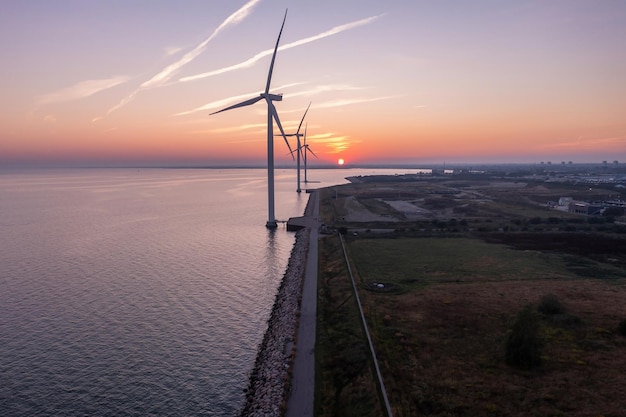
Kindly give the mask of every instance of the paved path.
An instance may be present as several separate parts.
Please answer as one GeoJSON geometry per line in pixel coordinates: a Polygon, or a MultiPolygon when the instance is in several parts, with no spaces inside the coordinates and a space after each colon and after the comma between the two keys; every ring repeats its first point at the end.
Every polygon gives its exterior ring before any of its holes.
{"type": "Polygon", "coordinates": [[[306,222],[310,230],[310,237],[302,295],[301,311],[297,333],[296,352],[291,380],[291,391],[287,407],[286,417],[313,417],[314,407],[315,368],[314,353],[316,334],[317,283],[318,269],[319,191],[311,194],[312,210],[306,217],[306,222]]]}

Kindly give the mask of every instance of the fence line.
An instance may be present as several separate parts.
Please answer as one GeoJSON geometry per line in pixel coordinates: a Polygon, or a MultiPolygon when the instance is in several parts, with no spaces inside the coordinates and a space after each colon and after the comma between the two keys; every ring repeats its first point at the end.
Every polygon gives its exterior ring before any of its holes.
{"type": "Polygon", "coordinates": [[[357,287],[351,269],[350,263],[341,233],[339,233],[339,237],[350,277],[353,287],[363,326],[367,339],[373,360],[379,384],[384,401],[388,417],[393,417],[390,405],[385,388],[374,348],[365,318],[363,310],[358,293],[357,287]]]}

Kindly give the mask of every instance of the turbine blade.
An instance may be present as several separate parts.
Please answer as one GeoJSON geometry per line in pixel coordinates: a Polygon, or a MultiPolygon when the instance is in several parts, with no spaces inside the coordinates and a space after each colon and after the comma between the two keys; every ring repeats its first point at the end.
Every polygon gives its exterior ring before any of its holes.
{"type": "Polygon", "coordinates": [[[318,159],[320,158],[310,149],[311,148],[307,146],[306,149],[307,150],[314,156],[318,159]]]}
{"type": "MultiPolygon", "coordinates": [[[[275,107],[271,101],[271,100],[267,99],[268,103],[268,111],[270,111],[279,128],[280,131],[290,152],[292,151],[286,135],[283,128],[279,118],[275,107]]],[[[292,153],[292,158],[294,158],[292,153]]]]}
{"type": "Polygon", "coordinates": [[[279,34],[276,43],[275,48],[273,53],[269,70],[268,75],[265,92],[265,94],[268,94],[269,92],[274,65],[277,51],[280,40],[280,39],[286,18],[287,14],[287,10],[286,10],[279,34]]]}
{"type": "Polygon", "coordinates": [[[263,98],[262,96],[258,96],[258,97],[253,98],[234,105],[233,105],[212,113],[209,115],[213,115],[218,113],[236,108],[250,105],[254,104],[259,101],[263,98]]]}
{"type": "Polygon", "coordinates": [[[312,102],[310,102],[301,120],[297,130],[297,134],[299,134],[301,126],[303,122],[310,107],[311,103],[312,102]]]}
{"type": "Polygon", "coordinates": [[[305,125],[304,137],[303,144],[304,147],[308,146],[306,144],[306,136],[308,124],[307,122],[305,125]]]}

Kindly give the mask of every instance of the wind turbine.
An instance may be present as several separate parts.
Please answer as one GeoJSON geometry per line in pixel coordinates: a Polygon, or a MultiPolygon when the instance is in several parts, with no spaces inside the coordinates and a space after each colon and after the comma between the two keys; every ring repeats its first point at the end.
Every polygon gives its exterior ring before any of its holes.
{"type": "Polygon", "coordinates": [[[212,115],[225,111],[254,104],[259,101],[264,99],[268,105],[267,126],[267,159],[268,171],[267,175],[268,181],[268,220],[266,224],[266,228],[273,229],[277,227],[277,223],[274,212],[274,161],[273,130],[273,120],[275,120],[284,139],[290,151],[291,149],[280,121],[275,107],[272,101],[282,101],[282,94],[272,94],[269,92],[272,74],[277,51],[285,21],[286,21],[287,9],[285,14],[273,53],[266,83],[265,91],[258,96],[209,114],[212,115]]]}
{"type": "Polygon", "coordinates": [[[306,142],[306,139],[307,125],[305,125],[304,138],[304,143],[302,147],[302,151],[304,162],[304,182],[307,183],[309,182],[307,178],[307,152],[310,152],[314,157],[319,159],[315,153],[311,150],[309,146],[306,142]]]}
{"type": "Polygon", "coordinates": [[[285,136],[296,136],[297,140],[297,149],[293,151],[297,153],[297,192],[299,193],[301,192],[300,179],[300,164],[302,149],[300,139],[300,137],[305,135],[300,133],[301,126],[308,111],[310,107],[311,103],[310,102],[301,120],[297,130],[295,134],[288,134],[285,136]]]}

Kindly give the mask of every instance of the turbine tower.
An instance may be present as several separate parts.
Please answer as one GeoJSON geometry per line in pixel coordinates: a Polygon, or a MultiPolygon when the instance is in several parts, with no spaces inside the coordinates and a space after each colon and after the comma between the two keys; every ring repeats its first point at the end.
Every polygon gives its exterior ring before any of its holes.
{"type": "Polygon", "coordinates": [[[297,192],[299,193],[301,192],[300,179],[300,163],[302,151],[301,140],[300,142],[300,137],[305,135],[300,133],[301,126],[303,122],[310,107],[311,103],[310,102],[301,120],[297,130],[295,134],[288,134],[285,136],[296,136],[297,140],[297,149],[293,152],[297,152],[297,192]]]}
{"type": "Polygon", "coordinates": [[[305,125],[304,137],[304,141],[301,152],[302,152],[304,163],[304,182],[308,184],[307,173],[307,152],[310,152],[314,157],[319,159],[315,153],[311,150],[309,146],[306,142],[306,139],[307,125],[305,125]]]}
{"type": "Polygon", "coordinates": [[[275,120],[284,139],[290,151],[291,149],[280,121],[275,107],[272,101],[282,101],[282,94],[272,94],[269,92],[271,83],[271,79],[277,51],[284,24],[286,20],[287,11],[286,11],[274,49],[268,74],[265,90],[256,97],[243,101],[210,114],[213,115],[225,111],[254,104],[259,101],[264,99],[268,105],[267,124],[267,161],[268,171],[267,175],[268,181],[268,220],[265,226],[270,229],[276,229],[277,223],[274,212],[274,161],[273,130],[273,120],[275,120]]]}

